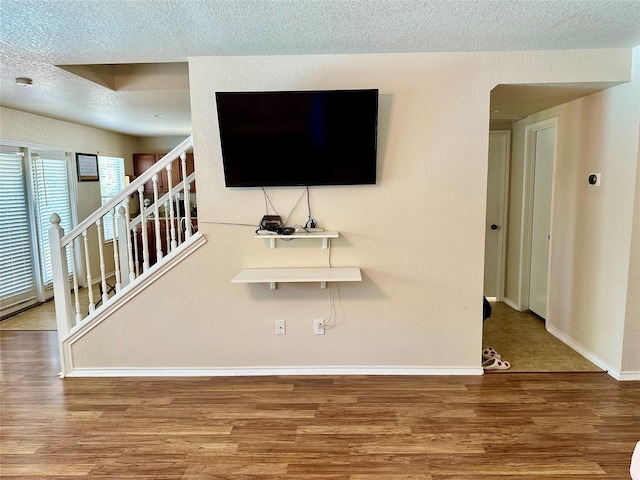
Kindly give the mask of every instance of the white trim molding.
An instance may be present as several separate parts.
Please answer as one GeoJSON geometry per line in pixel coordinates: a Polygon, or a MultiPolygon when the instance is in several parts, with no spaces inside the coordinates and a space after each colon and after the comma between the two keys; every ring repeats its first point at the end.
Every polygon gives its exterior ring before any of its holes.
{"type": "Polygon", "coordinates": [[[621,380],[619,370],[611,366],[580,344],[576,342],[554,327],[547,325],[546,330],[555,337],[591,362],[599,368],[605,371],[611,376],[617,380],[621,380]]]}
{"type": "MultiPolygon", "coordinates": [[[[557,116],[525,126],[524,145],[524,164],[523,197],[521,214],[520,237],[519,277],[518,294],[518,303],[523,311],[529,308],[530,277],[531,271],[531,242],[533,214],[533,197],[535,181],[535,143],[537,132],[551,128],[555,129],[554,152],[551,186],[551,222],[550,226],[551,238],[553,238],[553,224],[555,173],[557,157],[558,118],[557,116]]],[[[548,275],[551,270],[551,243],[550,246],[548,264],[548,275]]],[[[549,290],[549,282],[547,288],[547,299],[549,290]]]]}
{"type": "Polygon", "coordinates": [[[111,368],[75,369],[68,373],[65,377],[185,377],[204,376],[211,377],[254,376],[310,376],[333,375],[380,375],[415,376],[482,375],[484,370],[480,367],[436,367],[402,366],[317,366],[302,367],[274,366],[272,367],[203,368],[111,368]]]}
{"type": "Polygon", "coordinates": [[[505,296],[502,300],[503,302],[513,309],[519,312],[521,312],[525,310],[515,301],[505,296]]]}

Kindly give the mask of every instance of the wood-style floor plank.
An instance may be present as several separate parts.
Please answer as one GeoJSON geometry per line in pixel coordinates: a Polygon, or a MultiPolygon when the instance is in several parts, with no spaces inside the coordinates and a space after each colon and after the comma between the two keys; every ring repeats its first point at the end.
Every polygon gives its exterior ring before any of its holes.
{"type": "Polygon", "coordinates": [[[268,480],[272,479],[321,480],[471,480],[493,478],[504,480],[540,479],[544,480],[629,479],[629,461],[636,441],[640,440],[640,382],[617,382],[603,372],[537,374],[501,372],[478,377],[386,377],[382,376],[141,378],[59,379],[56,332],[36,331],[2,331],[1,336],[0,477],[19,479],[65,479],[268,480]]]}

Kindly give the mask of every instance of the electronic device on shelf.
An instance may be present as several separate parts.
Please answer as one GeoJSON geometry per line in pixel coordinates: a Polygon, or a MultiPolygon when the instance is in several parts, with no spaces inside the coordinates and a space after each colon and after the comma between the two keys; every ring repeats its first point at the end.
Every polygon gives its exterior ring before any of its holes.
{"type": "Polygon", "coordinates": [[[260,235],[268,234],[289,235],[295,233],[296,229],[293,227],[287,227],[282,224],[281,217],[277,215],[264,215],[261,221],[259,228],[256,233],[260,235]]]}
{"type": "Polygon", "coordinates": [[[216,98],[225,182],[227,187],[290,186],[376,184],[378,89],[363,90],[281,91],[273,92],[216,92],[216,98]]]}
{"type": "Polygon", "coordinates": [[[264,215],[260,223],[260,229],[263,230],[276,232],[279,229],[283,227],[281,217],[277,215],[264,215]]]}

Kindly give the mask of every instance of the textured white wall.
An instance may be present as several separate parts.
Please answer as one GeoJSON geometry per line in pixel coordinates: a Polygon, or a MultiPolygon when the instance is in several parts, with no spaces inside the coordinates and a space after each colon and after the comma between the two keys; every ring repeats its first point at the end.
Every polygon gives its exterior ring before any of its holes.
{"type": "MultiPolygon", "coordinates": [[[[629,272],[629,283],[627,293],[627,305],[625,326],[622,365],[622,373],[629,372],[629,375],[636,379],[640,379],[640,323],[640,144],[637,151],[634,212],[632,219],[632,230],[629,272]]],[[[636,87],[636,95],[640,94],[640,45],[633,50],[633,80],[636,87]]],[[[640,103],[635,111],[638,117],[638,136],[640,139],[640,103]]]]}
{"type": "Polygon", "coordinates": [[[136,153],[166,153],[170,151],[182,142],[187,137],[180,137],[171,136],[167,137],[142,137],[138,138],[138,143],[136,153]]]}
{"type": "MultiPolygon", "coordinates": [[[[629,79],[629,50],[590,51],[261,57],[193,57],[189,63],[198,191],[199,227],[209,241],[189,259],[139,295],[137,302],[127,305],[73,346],[74,363],[77,368],[122,367],[244,368],[259,367],[356,367],[479,368],[482,330],[481,319],[489,98],[490,90],[498,83],[613,81],[629,79]],[[265,212],[261,190],[224,188],[214,92],[220,90],[336,89],[341,88],[380,88],[378,185],[311,188],[313,215],[323,228],[341,231],[341,238],[332,242],[331,259],[332,266],[360,266],[364,282],[332,286],[332,320],[325,336],[313,336],[312,319],[328,317],[330,294],[316,285],[286,284],[273,291],[264,285],[232,285],[229,280],[244,267],[327,265],[329,252],[310,242],[280,243],[276,249],[269,249],[263,240],[253,238],[254,226],[265,212]],[[287,335],[275,336],[276,319],[287,320],[287,335]]],[[[269,189],[275,206],[283,217],[293,209],[289,224],[306,221],[305,201],[294,209],[302,189],[269,189]]]]}
{"type": "Polygon", "coordinates": [[[636,380],[640,379],[640,337],[640,149],[638,155],[638,166],[636,174],[636,190],[634,211],[632,223],[633,225],[629,271],[629,283],[627,291],[627,299],[626,318],[624,330],[624,338],[622,362],[622,372],[631,376],[636,380]]]}

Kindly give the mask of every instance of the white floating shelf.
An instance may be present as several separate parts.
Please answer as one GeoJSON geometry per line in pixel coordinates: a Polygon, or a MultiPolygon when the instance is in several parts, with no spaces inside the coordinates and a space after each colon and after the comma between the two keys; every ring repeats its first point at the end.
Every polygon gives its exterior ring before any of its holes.
{"type": "Polygon", "coordinates": [[[319,238],[323,240],[323,247],[324,249],[328,248],[328,243],[330,238],[339,238],[339,232],[335,231],[319,231],[317,232],[300,232],[289,235],[271,234],[256,234],[254,238],[259,238],[269,240],[269,244],[270,248],[275,248],[276,244],[276,239],[288,240],[291,239],[314,239],[319,238]]]}
{"type": "Polygon", "coordinates": [[[361,281],[362,279],[360,268],[356,267],[333,267],[331,268],[266,268],[244,269],[232,279],[231,283],[269,283],[271,289],[275,289],[278,283],[298,283],[319,282],[322,288],[326,288],[326,282],[348,282],[361,281]]]}

